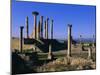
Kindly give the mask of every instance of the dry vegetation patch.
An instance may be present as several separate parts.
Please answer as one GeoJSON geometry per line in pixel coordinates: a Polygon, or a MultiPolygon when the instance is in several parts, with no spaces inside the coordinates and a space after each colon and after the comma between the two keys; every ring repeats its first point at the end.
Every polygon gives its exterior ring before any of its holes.
{"type": "Polygon", "coordinates": [[[42,72],[49,72],[62,71],[67,71],[80,70],[85,70],[94,69],[97,67],[95,65],[97,64],[91,60],[78,57],[79,58],[75,58],[73,57],[69,58],[61,57],[63,58],[59,58],[53,61],[49,62],[49,63],[42,66],[41,65],[41,69],[38,71],[42,72]],[[42,70],[43,71],[41,71],[41,70],[42,70]]]}

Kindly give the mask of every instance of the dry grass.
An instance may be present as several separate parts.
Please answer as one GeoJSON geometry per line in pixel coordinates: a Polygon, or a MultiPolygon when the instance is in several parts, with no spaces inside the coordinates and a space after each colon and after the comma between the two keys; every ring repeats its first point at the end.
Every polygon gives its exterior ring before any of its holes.
{"type": "MultiPolygon", "coordinates": [[[[19,39],[13,38],[12,37],[11,44],[11,49],[13,50],[14,49],[19,50],[20,46],[20,44],[19,39]]],[[[32,45],[23,45],[23,50],[30,49],[32,49],[32,45]]]]}
{"type": "MultiPolygon", "coordinates": [[[[78,70],[82,70],[95,69],[96,67],[96,63],[94,59],[94,62],[88,59],[86,59],[87,57],[87,52],[85,51],[86,52],[80,51],[80,47],[78,47],[74,49],[73,47],[72,56],[70,59],[65,57],[64,57],[66,53],[67,52],[61,52],[63,53],[59,52],[58,52],[54,54],[57,59],[41,66],[36,68],[36,71],[39,72],[48,72],[63,71],[69,71],[78,70]]],[[[19,45],[20,47],[19,40],[20,39],[12,39],[11,48],[12,50],[15,49],[19,50],[19,45]]],[[[44,60],[43,58],[47,59],[47,54],[45,53],[41,53],[43,54],[38,54],[38,57],[44,60]]],[[[25,50],[32,49],[32,46],[34,45],[23,45],[23,49],[25,50]]],[[[95,60],[95,55],[93,55],[93,56],[95,60]]]]}
{"type": "Polygon", "coordinates": [[[38,69],[38,71],[43,72],[53,72],[57,71],[55,72],[62,71],[69,71],[80,70],[84,70],[95,69],[96,67],[96,63],[91,60],[82,58],[78,57],[80,58],[76,58],[72,57],[70,59],[68,58],[63,57],[65,58],[59,58],[54,61],[51,62],[42,66],[38,69]]]}
{"type": "Polygon", "coordinates": [[[71,65],[82,65],[83,66],[88,64],[88,65],[92,64],[92,60],[90,60],[78,57],[79,58],[71,58],[71,65]]]}

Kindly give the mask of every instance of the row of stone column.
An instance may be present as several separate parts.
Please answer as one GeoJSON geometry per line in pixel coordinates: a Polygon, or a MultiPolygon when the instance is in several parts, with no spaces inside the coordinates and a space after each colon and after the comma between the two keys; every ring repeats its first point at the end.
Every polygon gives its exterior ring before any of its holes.
{"type": "MultiPolygon", "coordinates": [[[[34,37],[32,34],[32,38],[37,39],[43,38],[43,28],[44,30],[45,39],[48,39],[48,24],[49,18],[46,18],[44,25],[44,29],[43,26],[43,16],[40,16],[40,20],[37,26],[37,15],[39,15],[39,13],[35,11],[36,12],[32,12],[32,13],[34,16],[34,29],[32,33],[34,33],[34,37]]],[[[72,39],[71,35],[71,31],[72,25],[70,24],[68,24],[68,47],[67,56],[70,57],[71,55],[71,42],[72,40],[71,37],[72,39]]],[[[28,17],[26,17],[26,37],[29,38],[29,30],[28,17]]],[[[20,48],[21,52],[22,50],[22,45],[23,39],[22,41],[23,34],[22,30],[23,32],[23,27],[21,27],[20,38],[20,45],[21,43],[20,48]]],[[[50,27],[51,25],[50,29],[51,31],[51,35],[50,39],[53,39],[53,21],[52,19],[50,25],[51,23],[50,27]]],[[[51,54],[51,45],[49,45],[49,54],[51,54]]],[[[90,53],[92,52],[88,52],[90,53]]],[[[90,55],[92,54],[88,54],[90,55]]],[[[80,35],[80,37],[81,37],[81,36],[80,35]]]]}
{"type": "MultiPolygon", "coordinates": [[[[68,24],[68,44],[67,57],[71,57],[71,39],[72,41],[71,36],[71,31],[72,25],[70,24],[68,24]]],[[[23,28],[25,27],[21,26],[20,29],[20,49],[21,53],[23,49],[23,28]]],[[[50,42],[49,47],[48,59],[52,59],[52,53],[51,48],[52,50],[51,46],[52,48],[52,44],[50,42]]],[[[88,49],[88,58],[91,59],[92,57],[92,50],[90,46],[88,49]]],[[[51,26],[52,28],[52,25],[51,26]]],[[[52,35],[52,32],[51,33],[52,35]]],[[[51,37],[52,39],[52,36],[51,37]]]]}
{"type": "MultiPolygon", "coordinates": [[[[32,12],[32,14],[34,17],[34,28],[32,32],[31,38],[38,39],[42,39],[40,38],[44,39],[42,38],[47,39],[48,39],[49,34],[48,36],[49,31],[48,33],[48,26],[49,28],[48,24],[49,26],[48,20],[49,22],[49,18],[47,16],[46,19],[43,23],[43,16],[40,16],[40,19],[37,25],[37,17],[39,14],[39,13],[35,11],[36,12],[32,12]],[[44,38],[43,35],[43,31],[44,33],[44,38]]],[[[29,30],[28,17],[26,17],[26,38],[29,38],[29,30]]],[[[53,40],[53,20],[51,20],[50,25],[51,36],[53,40]]]]}

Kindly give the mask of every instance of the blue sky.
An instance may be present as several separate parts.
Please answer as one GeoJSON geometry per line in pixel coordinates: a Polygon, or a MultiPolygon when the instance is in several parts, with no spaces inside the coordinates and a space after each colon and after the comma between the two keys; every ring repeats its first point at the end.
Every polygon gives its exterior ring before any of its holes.
{"type": "MultiPolygon", "coordinates": [[[[34,11],[38,11],[39,13],[38,20],[39,22],[39,18],[41,15],[44,16],[44,21],[46,18],[46,16],[50,18],[50,20],[53,19],[54,21],[54,38],[58,38],[62,39],[67,38],[67,26],[68,24],[72,24],[72,34],[73,38],[78,38],[80,34],[82,34],[84,38],[91,38],[93,34],[95,34],[96,18],[96,7],[94,6],[88,6],[78,5],[64,4],[46,3],[30,2],[26,2],[20,1],[22,2],[17,1],[16,3],[16,1],[12,1],[12,36],[20,37],[19,36],[20,28],[18,27],[23,26],[25,27],[25,20],[26,16],[30,17],[29,18],[29,33],[30,35],[34,27],[33,22],[34,24],[33,20],[34,20],[32,13],[34,11]]],[[[25,35],[25,28],[24,29],[24,37],[25,35]]]]}

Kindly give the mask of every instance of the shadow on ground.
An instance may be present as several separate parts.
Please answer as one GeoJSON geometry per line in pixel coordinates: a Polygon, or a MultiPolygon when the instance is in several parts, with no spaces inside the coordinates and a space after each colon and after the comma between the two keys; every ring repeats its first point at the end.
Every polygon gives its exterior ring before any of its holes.
{"type": "MultiPolygon", "coordinates": [[[[29,53],[19,53],[13,52],[12,55],[12,73],[13,75],[16,74],[22,74],[33,73],[37,73],[37,72],[36,68],[43,65],[48,63],[49,62],[53,60],[39,60],[38,57],[37,52],[29,53]],[[30,59],[27,59],[27,55],[29,58],[30,59]]],[[[54,58],[54,60],[55,60],[55,59],[54,58]]]]}
{"type": "Polygon", "coordinates": [[[38,40],[32,39],[24,39],[24,44],[29,45],[29,44],[33,44],[34,46],[34,42],[36,44],[36,48],[42,51],[43,52],[48,52],[49,48],[49,45],[53,46],[52,47],[52,51],[58,51],[63,50],[67,48],[67,42],[65,41],[59,41],[55,39],[42,39],[38,40]]]}
{"type": "Polygon", "coordinates": [[[12,53],[12,74],[22,74],[33,73],[37,73],[35,71],[29,68],[26,64],[25,60],[20,57],[17,53],[12,53]]]}

